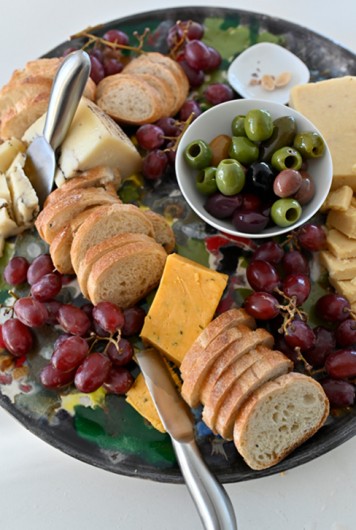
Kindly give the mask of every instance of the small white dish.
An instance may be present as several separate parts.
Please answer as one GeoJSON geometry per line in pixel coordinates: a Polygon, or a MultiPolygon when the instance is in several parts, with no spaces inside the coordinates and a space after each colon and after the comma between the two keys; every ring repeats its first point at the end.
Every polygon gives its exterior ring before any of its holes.
{"type": "Polygon", "coordinates": [[[290,91],[293,86],[309,82],[310,73],[306,65],[294,54],[281,46],[271,43],[265,42],[254,45],[243,52],[231,63],[227,74],[228,80],[232,87],[243,97],[247,99],[257,99],[270,101],[283,104],[288,103],[290,91]],[[272,82],[285,73],[290,75],[290,81],[283,86],[277,87],[270,90],[264,88],[264,83],[272,82]],[[264,76],[270,76],[270,78],[264,78],[264,76]]]}

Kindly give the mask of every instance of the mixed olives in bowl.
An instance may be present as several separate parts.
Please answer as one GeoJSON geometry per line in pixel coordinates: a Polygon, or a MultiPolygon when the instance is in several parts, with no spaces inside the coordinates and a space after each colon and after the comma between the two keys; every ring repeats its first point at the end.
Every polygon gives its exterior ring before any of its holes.
{"type": "Polygon", "coordinates": [[[185,198],[195,212],[207,223],[223,232],[239,236],[259,238],[270,237],[288,232],[306,222],[319,210],[329,191],[332,179],[332,165],[330,152],[321,134],[311,122],[298,112],[284,105],[268,101],[238,99],[215,106],[205,112],[190,124],[180,141],[176,157],[176,171],[178,184],[185,198]]]}

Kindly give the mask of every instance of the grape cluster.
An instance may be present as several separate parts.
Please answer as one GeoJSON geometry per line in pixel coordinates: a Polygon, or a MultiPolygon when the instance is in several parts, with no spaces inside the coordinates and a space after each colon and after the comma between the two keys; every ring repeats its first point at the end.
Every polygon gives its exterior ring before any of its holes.
{"type": "Polygon", "coordinates": [[[333,292],[326,293],[317,300],[315,306],[315,313],[324,323],[313,328],[308,321],[302,306],[308,299],[311,289],[308,253],[318,251],[326,247],[325,231],[318,225],[309,223],[294,231],[292,238],[295,244],[287,250],[274,241],[263,243],[255,250],[246,271],[247,280],[253,292],[244,299],[244,307],[249,314],[267,325],[275,337],[276,347],[288,356],[299,366],[302,361],[303,368],[318,377],[333,407],[351,406],[355,400],[355,386],[353,380],[356,376],[356,322],[352,314],[349,302],[342,296],[333,292]]]}
{"type": "Polygon", "coordinates": [[[30,286],[28,296],[17,297],[12,308],[5,308],[13,314],[0,327],[0,345],[17,358],[25,356],[31,351],[34,343],[33,328],[39,328],[45,325],[58,325],[62,331],[54,345],[54,350],[49,364],[44,367],[40,375],[41,382],[46,388],[57,389],[73,383],[78,390],[85,393],[94,391],[103,385],[108,393],[125,394],[133,383],[133,377],[128,366],[135,352],[129,338],[139,333],[143,324],[145,313],[141,307],[137,306],[123,310],[116,305],[109,302],[101,302],[94,306],[88,302],[81,307],[62,302],[58,297],[67,278],[55,271],[50,255],[44,254],[34,259],[31,264],[23,257],[13,257],[4,270],[4,278],[9,285],[16,287],[26,283],[30,286]]]}

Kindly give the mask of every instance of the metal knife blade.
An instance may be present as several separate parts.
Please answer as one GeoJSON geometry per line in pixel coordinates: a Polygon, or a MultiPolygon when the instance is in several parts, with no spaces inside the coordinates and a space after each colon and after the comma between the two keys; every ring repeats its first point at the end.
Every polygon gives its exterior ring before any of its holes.
{"type": "Polygon", "coordinates": [[[43,133],[32,141],[27,151],[24,170],[31,182],[38,196],[41,208],[46,198],[52,190],[56,165],[55,152],[62,142],[68,131],[88,79],[90,71],[90,60],[88,54],[81,49],[68,55],[61,64],[53,81],[43,133]]]}
{"type": "Polygon", "coordinates": [[[237,523],[231,501],[222,485],[215,478],[206,465],[200,453],[194,438],[194,426],[190,410],[180,395],[165,363],[161,355],[155,349],[151,348],[136,353],[136,359],[145,379],[146,383],[160,418],[171,439],[183,477],[198,511],[205,530],[237,530],[237,523]]]}

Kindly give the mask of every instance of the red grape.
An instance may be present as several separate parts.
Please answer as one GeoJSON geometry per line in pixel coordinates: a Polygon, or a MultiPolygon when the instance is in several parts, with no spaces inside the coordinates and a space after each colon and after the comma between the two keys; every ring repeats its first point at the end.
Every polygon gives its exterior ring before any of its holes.
{"type": "Polygon", "coordinates": [[[271,292],[280,285],[280,279],[278,275],[277,271],[274,266],[270,263],[266,261],[260,260],[251,261],[247,267],[246,272],[247,279],[251,287],[256,291],[260,291],[271,292]]]}
{"type": "Polygon", "coordinates": [[[87,333],[90,328],[91,323],[88,317],[84,311],[78,307],[68,304],[64,304],[59,308],[58,315],[58,321],[63,330],[71,334],[76,335],[83,336],[87,333]]]}
{"type": "Polygon", "coordinates": [[[342,379],[354,377],[356,376],[356,350],[348,349],[344,349],[340,350],[337,350],[329,354],[326,359],[325,364],[325,368],[328,374],[332,377],[336,379],[342,379]]]}
{"type": "Polygon", "coordinates": [[[119,73],[123,70],[124,66],[123,63],[116,58],[114,57],[104,57],[103,60],[103,65],[105,76],[115,75],[115,74],[119,73]]]}
{"type": "Polygon", "coordinates": [[[180,134],[181,130],[177,121],[172,117],[167,116],[169,117],[164,117],[159,119],[155,124],[158,127],[162,130],[164,135],[167,136],[172,137],[176,137],[180,134]]]}
{"type": "Polygon", "coordinates": [[[221,54],[214,48],[212,47],[208,47],[208,48],[210,55],[209,64],[206,68],[205,70],[206,72],[210,72],[218,68],[219,68],[220,64],[221,64],[222,60],[221,54]]]}
{"type": "Polygon", "coordinates": [[[148,153],[148,155],[144,158],[142,171],[145,178],[149,180],[157,180],[163,177],[168,164],[168,158],[165,152],[159,150],[155,150],[148,153]]]}
{"type": "Polygon", "coordinates": [[[61,276],[57,273],[53,272],[45,275],[39,279],[36,283],[32,285],[31,291],[31,295],[37,300],[41,302],[46,302],[52,299],[60,293],[62,286],[62,281],[61,276]]]}
{"type": "Polygon", "coordinates": [[[342,347],[353,346],[351,345],[356,344],[356,320],[349,318],[342,322],[338,325],[335,331],[335,336],[337,344],[342,347]]]}
{"type": "Polygon", "coordinates": [[[87,356],[77,369],[74,380],[75,385],[78,390],[85,393],[89,393],[98,389],[104,382],[108,376],[111,365],[109,358],[98,352],[93,352],[87,356]]]}
{"type": "Polygon", "coordinates": [[[294,297],[296,301],[297,306],[301,305],[306,301],[309,296],[311,289],[311,285],[308,275],[297,273],[287,275],[282,284],[282,289],[285,295],[290,298],[294,297]]]}
{"type": "Polygon", "coordinates": [[[164,142],[164,132],[159,126],[152,124],[144,124],[139,127],[136,132],[136,138],[139,145],[142,149],[152,150],[156,149],[162,146],[164,142]]]}
{"type": "Polygon", "coordinates": [[[213,105],[217,105],[224,102],[232,100],[234,96],[234,92],[230,86],[224,83],[210,83],[204,91],[204,96],[208,102],[213,105]]]}
{"type": "Polygon", "coordinates": [[[196,39],[199,40],[203,38],[204,32],[204,27],[199,23],[195,21],[189,20],[184,20],[186,21],[181,21],[175,25],[178,35],[180,38],[184,35],[190,40],[196,39]]]}
{"type": "Polygon", "coordinates": [[[300,251],[296,250],[292,250],[284,254],[282,262],[283,269],[286,275],[294,273],[300,273],[304,274],[309,275],[309,266],[306,258],[300,251]]]}
{"type": "Polygon", "coordinates": [[[350,406],[354,404],[355,400],[355,386],[350,383],[346,381],[339,380],[330,378],[326,378],[320,381],[320,382],[329,400],[331,406],[337,407],[341,407],[350,406]]]}
{"type": "Polygon", "coordinates": [[[7,283],[13,286],[22,284],[22,283],[26,282],[27,278],[27,273],[29,266],[29,262],[23,257],[17,256],[10,259],[4,270],[3,275],[4,278],[7,283]]]}
{"type": "Polygon", "coordinates": [[[126,337],[135,335],[139,333],[142,329],[146,313],[143,308],[138,306],[134,306],[124,310],[124,325],[122,328],[122,334],[126,337]]]}
{"type": "Polygon", "coordinates": [[[27,281],[31,286],[41,279],[45,275],[53,272],[55,268],[53,264],[52,260],[49,254],[42,254],[33,260],[28,269],[27,274],[27,281]]]}
{"type": "Polygon", "coordinates": [[[314,367],[318,368],[323,366],[325,362],[326,357],[335,349],[336,344],[335,337],[333,332],[321,326],[318,326],[313,329],[315,336],[315,345],[311,349],[304,352],[304,356],[308,363],[309,363],[314,367]]]}
{"type": "Polygon", "coordinates": [[[134,379],[130,372],[126,369],[121,367],[112,367],[109,372],[106,378],[103,386],[107,392],[122,395],[126,394],[131,387],[133,383],[134,379]]]}
{"type": "Polygon", "coordinates": [[[306,224],[297,230],[297,238],[300,245],[304,248],[310,251],[318,251],[326,248],[326,234],[322,227],[317,225],[311,224],[306,224]]]}
{"type": "Polygon", "coordinates": [[[46,324],[51,324],[53,325],[58,324],[58,315],[59,309],[62,305],[62,303],[56,300],[50,300],[44,304],[47,310],[48,315],[46,324]]]}
{"type": "Polygon", "coordinates": [[[105,73],[103,63],[92,53],[89,55],[91,64],[90,76],[93,81],[97,84],[105,77],[105,73]]]}
{"type": "Polygon", "coordinates": [[[41,371],[40,376],[40,380],[43,386],[47,388],[54,389],[58,389],[69,384],[73,382],[75,373],[73,372],[62,372],[56,369],[52,364],[47,364],[41,371]]]}
{"type": "Polygon", "coordinates": [[[281,246],[277,243],[273,241],[269,241],[261,244],[253,253],[252,260],[261,260],[266,261],[274,265],[280,263],[284,255],[284,251],[281,246]]]}
{"type": "Polygon", "coordinates": [[[112,30],[108,30],[103,36],[103,39],[112,43],[116,43],[122,45],[128,45],[129,41],[129,38],[127,34],[120,30],[116,29],[110,29],[112,30]]]}
{"type": "Polygon", "coordinates": [[[17,299],[14,305],[14,310],[17,317],[21,322],[27,326],[32,327],[39,327],[45,324],[48,318],[48,313],[45,305],[35,299],[31,297],[25,297],[17,299]]]}
{"type": "Polygon", "coordinates": [[[336,321],[342,321],[348,319],[350,315],[350,304],[347,299],[340,295],[333,293],[329,293],[324,295],[318,299],[316,305],[316,309],[317,315],[327,321],[335,322],[336,321]]]}
{"type": "Polygon", "coordinates": [[[179,115],[180,120],[184,122],[188,120],[192,113],[193,115],[194,113],[194,119],[202,113],[202,111],[199,105],[195,100],[191,99],[187,99],[183,104],[180,110],[179,115]]]}
{"type": "Polygon", "coordinates": [[[123,366],[127,364],[133,359],[134,349],[131,343],[127,339],[121,338],[118,344],[118,348],[112,343],[110,343],[106,351],[110,359],[114,365],[119,366],[123,366]]]}
{"type": "Polygon", "coordinates": [[[0,325],[0,348],[6,348],[3,338],[2,327],[1,323],[0,325]]]}
{"type": "Polygon", "coordinates": [[[92,310],[92,315],[94,320],[101,328],[110,333],[113,333],[122,328],[124,324],[124,314],[122,310],[117,305],[110,302],[103,301],[98,303],[92,310]]]}
{"type": "Polygon", "coordinates": [[[59,347],[62,342],[66,340],[70,337],[72,337],[72,335],[66,333],[62,333],[64,334],[59,335],[55,342],[54,343],[53,348],[54,346],[54,350],[55,350],[59,347]]]}
{"type": "Polygon", "coordinates": [[[210,61],[210,53],[208,48],[206,44],[199,40],[193,39],[187,43],[185,47],[184,54],[185,59],[189,66],[195,70],[204,70],[209,67],[210,61]]]}
{"type": "Polygon", "coordinates": [[[272,294],[265,292],[255,292],[249,295],[244,301],[244,307],[248,314],[259,320],[268,320],[272,319],[278,315],[280,311],[279,306],[279,302],[272,294]]]}
{"type": "Polygon", "coordinates": [[[197,70],[193,68],[188,64],[186,60],[182,58],[178,61],[180,65],[185,73],[188,79],[191,88],[196,88],[202,85],[205,79],[205,76],[203,70],[197,70]]]}
{"type": "Polygon", "coordinates": [[[64,372],[72,371],[77,368],[89,353],[89,347],[86,341],[82,338],[78,336],[71,336],[62,341],[61,342],[54,351],[51,360],[52,365],[59,371],[64,372]]]}
{"type": "Polygon", "coordinates": [[[288,345],[293,348],[300,348],[301,351],[309,350],[315,345],[316,339],[315,335],[313,331],[309,325],[305,322],[300,320],[294,320],[287,326],[285,334],[285,340],[288,345]]]}
{"type": "Polygon", "coordinates": [[[2,323],[2,338],[6,348],[10,353],[17,357],[21,357],[22,355],[26,355],[31,350],[33,343],[33,339],[31,331],[26,325],[16,318],[11,318],[2,323]]]}

